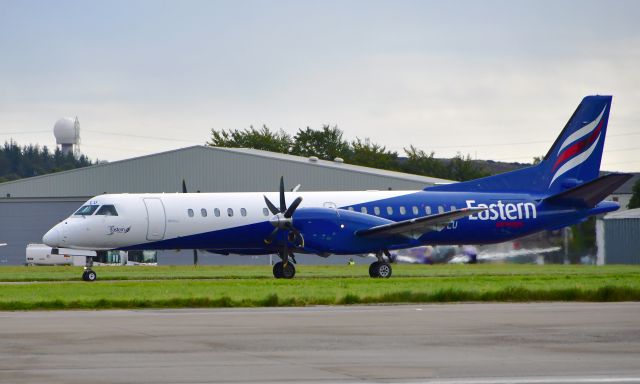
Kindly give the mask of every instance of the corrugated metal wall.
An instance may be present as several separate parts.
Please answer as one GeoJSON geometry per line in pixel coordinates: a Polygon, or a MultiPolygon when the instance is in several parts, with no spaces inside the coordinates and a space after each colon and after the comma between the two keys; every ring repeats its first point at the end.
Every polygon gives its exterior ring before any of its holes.
{"type": "Polygon", "coordinates": [[[640,264],[640,218],[623,218],[619,219],[604,219],[605,264],[640,264]]]}
{"type": "Polygon", "coordinates": [[[0,242],[5,242],[9,245],[0,248],[0,265],[17,265],[24,264],[25,258],[26,245],[30,243],[41,243],[43,235],[53,226],[67,217],[85,201],[79,200],[77,201],[47,201],[12,201],[0,202],[0,242]]]}
{"type": "Polygon", "coordinates": [[[393,172],[379,171],[374,169],[330,162],[311,162],[306,159],[292,156],[256,155],[249,151],[245,152],[203,147],[199,146],[65,172],[0,184],[0,199],[9,197],[89,197],[104,193],[131,193],[176,192],[180,190],[183,177],[187,182],[189,191],[214,192],[255,191],[274,191],[278,188],[280,176],[284,175],[288,189],[300,183],[303,190],[327,190],[406,189],[411,190],[420,189],[442,180],[393,172]]]}

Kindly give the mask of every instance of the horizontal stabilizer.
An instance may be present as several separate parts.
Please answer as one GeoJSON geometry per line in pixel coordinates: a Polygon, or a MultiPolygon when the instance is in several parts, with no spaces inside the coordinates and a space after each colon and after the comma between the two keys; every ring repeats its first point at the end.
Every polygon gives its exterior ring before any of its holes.
{"type": "Polygon", "coordinates": [[[377,226],[356,232],[357,236],[384,237],[395,235],[402,235],[416,238],[429,231],[443,229],[446,225],[455,220],[472,215],[479,212],[486,210],[486,208],[463,208],[457,210],[401,221],[377,226]]]}
{"type": "Polygon", "coordinates": [[[548,204],[570,206],[584,208],[590,208],[594,207],[631,178],[634,176],[630,174],[613,173],[598,178],[594,180],[555,195],[549,197],[544,200],[548,204]]]}

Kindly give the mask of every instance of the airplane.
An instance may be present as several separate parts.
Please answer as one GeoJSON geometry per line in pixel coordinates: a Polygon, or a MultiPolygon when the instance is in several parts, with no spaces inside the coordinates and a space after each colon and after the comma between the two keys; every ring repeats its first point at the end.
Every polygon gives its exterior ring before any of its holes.
{"type": "MultiPolygon", "coordinates": [[[[296,253],[315,254],[321,256],[375,253],[377,260],[370,265],[369,276],[376,278],[389,278],[392,274],[389,251],[426,245],[483,244],[504,242],[545,230],[553,230],[583,222],[591,216],[618,210],[618,203],[602,200],[633,176],[616,172],[599,177],[600,168],[612,97],[595,95],[583,99],[541,162],[523,169],[464,182],[432,186],[416,191],[285,192],[284,181],[281,177],[279,193],[252,193],[105,194],[91,198],[69,217],[53,227],[43,237],[43,243],[53,247],[99,250],[146,250],[197,249],[222,254],[276,254],[282,259],[273,266],[274,278],[293,278],[295,274],[296,253]]],[[[91,269],[91,258],[87,258],[83,279],[92,282],[97,276],[91,269]]]]}

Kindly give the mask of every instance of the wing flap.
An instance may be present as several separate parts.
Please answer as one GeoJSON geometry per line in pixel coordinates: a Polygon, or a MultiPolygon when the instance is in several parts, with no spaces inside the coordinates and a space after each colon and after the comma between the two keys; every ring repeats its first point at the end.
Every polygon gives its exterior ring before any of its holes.
{"type": "Polygon", "coordinates": [[[444,229],[449,223],[458,219],[469,216],[487,209],[488,208],[464,208],[456,210],[402,221],[381,225],[357,231],[355,235],[366,237],[384,237],[396,235],[406,236],[416,238],[422,236],[425,232],[444,229]]]}

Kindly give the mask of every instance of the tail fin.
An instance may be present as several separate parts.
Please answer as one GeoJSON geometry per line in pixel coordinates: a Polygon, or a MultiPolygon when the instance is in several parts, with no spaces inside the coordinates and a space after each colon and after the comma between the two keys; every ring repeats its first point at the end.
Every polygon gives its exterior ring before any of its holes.
{"type": "Polygon", "coordinates": [[[588,96],[583,99],[546,155],[541,163],[531,167],[502,174],[461,183],[443,185],[429,188],[429,190],[452,191],[466,191],[470,190],[479,191],[525,192],[541,193],[553,195],[598,178],[612,98],[611,96],[588,96]]]}

